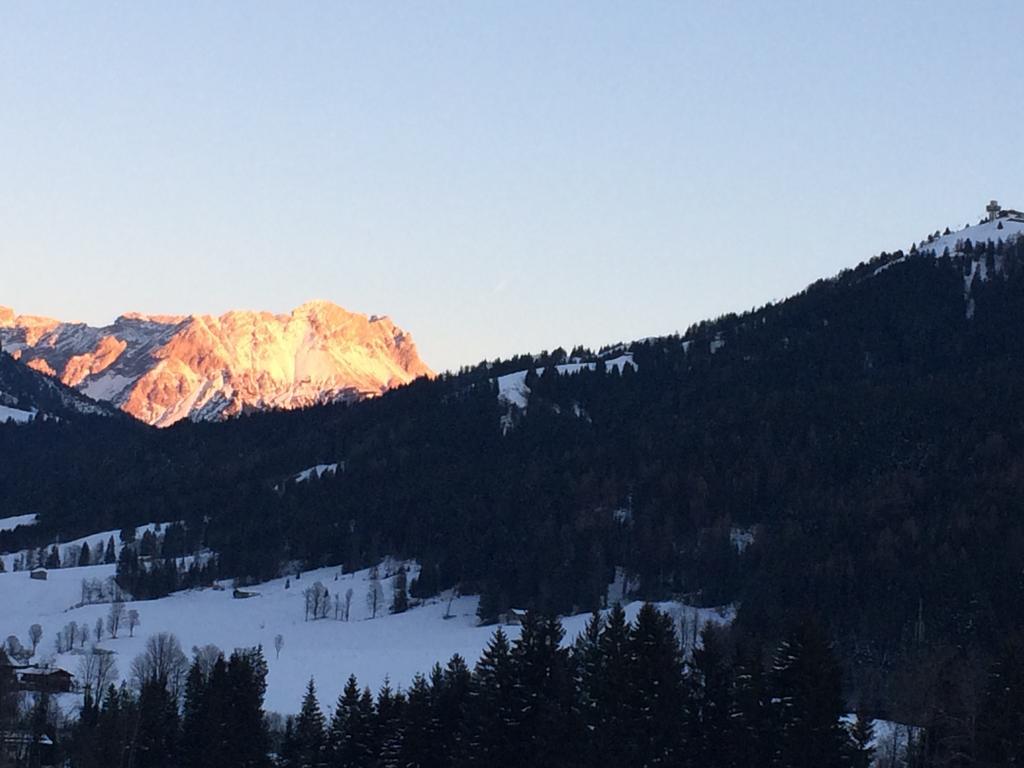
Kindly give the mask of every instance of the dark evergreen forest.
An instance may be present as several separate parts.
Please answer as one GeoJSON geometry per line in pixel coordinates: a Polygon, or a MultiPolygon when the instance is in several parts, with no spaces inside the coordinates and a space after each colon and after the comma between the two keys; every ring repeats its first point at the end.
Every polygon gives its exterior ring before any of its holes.
{"type": "MultiPolygon", "coordinates": [[[[388,554],[420,560],[424,571],[410,591],[421,598],[452,586],[481,594],[481,619],[489,621],[511,606],[555,614],[600,608],[617,566],[635,577],[633,597],[740,605],[736,631],[759,648],[773,647],[812,615],[836,648],[847,702],[881,714],[920,720],[936,706],[938,691],[977,691],[1001,643],[1024,625],[1024,333],[1024,240],[1013,245],[969,244],[957,255],[885,254],[777,304],[701,323],[683,333],[592,353],[577,349],[487,363],[412,384],[369,402],[245,416],[219,424],[181,424],[161,431],[122,419],[82,416],[0,426],[0,505],[11,514],[39,512],[40,525],[0,534],[0,549],[10,550],[151,521],[182,521],[181,547],[216,551],[215,573],[248,582],[318,565],[365,566],[388,554]],[[541,366],[526,379],[531,391],[527,410],[508,409],[497,397],[497,375],[541,366]],[[636,367],[556,376],[551,364],[609,357],[631,351],[636,367]],[[286,479],[314,463],[340,463],[339,473],[299,485],[286,479]],[[738,528],[754,535],[742,553],[731,539],[738,528]],[[989,279],[967,279],[983,264],[989,279]]],[[[152,596],[179,586],[169,577],[147,591],[152,596]]],[[[129,590],[140,585],[138,569],[122,575],[129,590]]]]}
{"type": "Polygon", "coordinates": [[[67,729],[57,727],[51,700],[38,696],[26,729],[53,742],[36,741],[20,763],[29,766],[67,762],[73,768],[271,768],[382,768],[559,767],[794,768],[980,766],[1016,766],[1024,752],[1021,645],[1008,646],[993,666],[979,704],[975,728],[966,730],[955,700],[946,700],[922,728],[912,730],[898,751],[875,739],[875,724],[866,712],[844,718],[840,668],[824,633],[815,622],[798,623],[770,653],[735,639],[729,630],[704,629],[701,646],[684,658],[672,619],[647,603],[631,625],[618,605],[604,619],[596,613],[583,633],[565,648],[559,620],[528,613],[514,643],[499,628],[473,669],[457,654],[402,690],[385,683],[376,696],[351,675],[327,720],[310,679],[300,713],[283,721],[262,711],[267,667],[261,649],[238,649],[228,658],[196,655],[181,691],[156,664],[132,688],[111,686],[97,696],[87,689],[80,715],[67,729]]]}

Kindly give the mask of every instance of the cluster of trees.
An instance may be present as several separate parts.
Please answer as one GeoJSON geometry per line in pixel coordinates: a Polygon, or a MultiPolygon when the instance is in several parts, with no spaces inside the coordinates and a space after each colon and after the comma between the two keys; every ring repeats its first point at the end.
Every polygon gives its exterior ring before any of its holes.
{"type": "Polygon", "coordinates": [[[22,664],[26,663],[35,655],[43,635],[43,629],[40,624],[36,623],[30,625],[28,632],[29,645],[25,646],[16,635],[9,635],[0,648],[8,658],[22,664]]]}
{"type": "MultiPolygon", "coordinates": [[[[55,569],[87,566],[98,564],[111,564],[116,562],[114,541],[113,537],[109,537],[105,547],[97,546],[94,553],[87,541],[80,545],[70,545],[61,550],[57,544],[33,549],[15,556],[12,565],[13,571],[32,570],[39,568],[55,569]]],[[[0,559],[0,573],[5,569],[2,559],[0,559]]]]}
{"type": "Polygon", "coordinates": [[[133,663],[133,687],[108,685],[97,697],[87,690],[81,713],[64,745],[70,764],[76,768],[103,768],[114,765],[130,765],[139,768],[257,768],[271,765],[269,731],[263,707],[267,669],[261,648],[237,650],[227,659],[218,650],[211,656],[209,649],[197,650],[190,666],[172,636],[164,636],[133,663]]]}
{"type": "MultiPolygon", "coordinates": [[[[330,591],[322,582],[318,581],[303,590],[304,602],[304,617],[305,621],[325,619],[333,615],[334,620],[349,621],[354,590],[348,587],[343,596],[339,591],[332,596],[330,591]]],[[[391,614],[404,613],[410,606],[410,600],[406,566],[400,565],[395,573],[389,610],[391,614]]],[[[378,565],[373,565],[369,570],[369,580],[366,598],[366,606],[371,619],[375,619],[385,606],[385,597],[378,565]]]]}
{"type": "Polygon", "coordinates": [[[128,764],[142,768],[223,768],[279,765],[285,768],[390,768],[466,766],[691,766],[705,768],[820,768],[824,766],[925,768],[1016,765],[1024,756],[1024,645],[1010,643],[991,670],[980,714],[968,735],[954,712],[944,710],[913,734],[900,751],[874,756],[874,725],[869,716],[844,717],[839,665],[823,632],[812,620],[800,623],[770,653],[748,644],[729,630],[706,627],[693,656],[684,657],[671,617],[646,604],[631,625],[620,608],[592,618],[585,631],[567,647],[558,620],[529,613],[514,643],[499,628],[473,669],[458,655],[398,692],[386,683],[375,696],[350,676],[329,718],[323,713],[311,679],[300,712],[281,724],[262,710],[267,665],[260,649],[239,650],[226,659],[216,648],[196,649],[190,666],[171,636],[152,643],[133,665],[133,686],[107,686],[98,698],[87,692],[80,718],[65,735],[44,717],[45,731],[59,739],[73,768],[128,764]]]}
{"type": "Polygon", "coordinates": [[[217,557],[197,554],[189,558],[185,556],[188,547],[197,545],[194,536],[189,535],[189,527],[182,523],[174,523],[159,531],[146,530],[137,542],[134,534],[126,539],[117,558],[116,579],[118,586],[138,600],[158,599],[176,591],[210,584],[220,576],[217,557]]]}

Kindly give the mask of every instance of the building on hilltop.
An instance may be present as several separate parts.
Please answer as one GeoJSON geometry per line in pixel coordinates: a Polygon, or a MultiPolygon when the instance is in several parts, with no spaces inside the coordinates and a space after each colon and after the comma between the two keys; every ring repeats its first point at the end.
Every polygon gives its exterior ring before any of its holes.
{"type": "Polygon", "coordinates": [[[991,222],[1005,218],[1014,220],[1024,222],[1024,212],[1013,209],[1005,209],[1000,206],[996,200],[991,200],[986,208],[987,220],[991,222]]]}

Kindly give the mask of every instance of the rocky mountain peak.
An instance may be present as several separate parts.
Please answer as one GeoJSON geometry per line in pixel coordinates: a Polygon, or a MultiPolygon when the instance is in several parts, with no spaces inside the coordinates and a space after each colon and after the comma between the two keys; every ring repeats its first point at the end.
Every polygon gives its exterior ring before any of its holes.
{"type": "Polygon", "coordinates": [[[0,338],[6,350],[34,369],[57,378],[95,399],[109,402],[147,423],[165,427],[182,419],[213,420],[254,409],[295,408],[317,403],[371,397],[432,372],[419,356],[410,335],[386,318],[354,313],[326,300],[303,303],[289,314],[242,310],[229,311],[221,315],[152,315],[135,312],[122,314],[110,325],[101,327],[19,315],[0,307],[0,338]]]}

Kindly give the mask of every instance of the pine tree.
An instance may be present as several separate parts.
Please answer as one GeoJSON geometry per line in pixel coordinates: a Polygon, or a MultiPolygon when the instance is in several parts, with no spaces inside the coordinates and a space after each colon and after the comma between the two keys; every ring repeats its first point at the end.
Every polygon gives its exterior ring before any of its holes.
{"type": "Polygon", "coordinates": [[[628,765],[638,725],[638,708],[640,701],[636,691],[633,673],[634,660],[630,640],[630,628],[621,605],[617,602],[609,612],[598,640],[599,668],[590,683],[589,698],[593,699],[593,712],[584,722],[591,735],[591,758],[596,759],[607,759],[610,764],[628,765]]]}
{"type": "Polygon", "coordinates": [[[159,678],[154,678],[143,682],[138,703],[138,716],[131,752],[130,764],[140,768],[175,768],[179,765],[177,753],[177,739],[179,722],[177,702],[167,689],[167,680],[159,678]]]}
{"type": "Polygon", "coordinates": [[[515,674],[509,641],[503,630],[499,626],[476,664],[468,697],[468,761],[471,766],[485,766],[500,765],[511,752],[511,730],[516,721],[517,714],[515,700],[515,674]]]}
{"type": "MultiPolygon", "coordinates": [[[[206,681],[198,658],[196,658],[190,667],[186,682],[182,718],[182,738],[179,752],[182,766],[186,768],[199,768],[204,765],[203,757],[207,750],[208,739],[206,695],[206,681]]],[[[217,663],[221,668],[219,675],[224,675],[223,659],[219,659],[217,663]]]]}
{"type": "Polygon", "coordinates": [[[979,766],[1015,766],[1024,765],[1024,641],[1018,637],[1005,642],[1002,649],[990,670],[978,720],[979,766]]]}
{"type": "MultiPolygon", "coordinates": [[[[69,750],[73,764],[78,768],[101,768],[98,753],[99,748],[97,730],[97,725],[99,714],[99,705],[93,697],[91,689],[86,686],[78,719],[74,724],[71,730],[69,750]]],[[[0,663],[5,660],[0,651],[0,663]]],[[[1,723],[4,717],[0,716],[1,723]]]]}
{"type": "Polygon", "coordinates": [[[567,651],[561,648],[564,631],[558,619],[529,612],[523,622],[520,636],[511,651],[515,676],[514,700],[515,712],[512,730],[512,764],[525,766],[564,765],[572,758],[571,745],[578,736],[577,721],[573,715],[573,689],[567,651]]]}
{"type": "Polygon", "coordinates": [[[730,672],[723,643],[719,633],[709,625],[701,633],[701,645],[693,651],[693,690],[690,699],[689,727],[688,732],[692,740],[691,751],[696,754],[698,763],[705,765],[713,765],[727,755],[731,744],[731,707],[730,672]]]}
{"type": "Polygon", "coordinates": [[[813,621],[805,621],[798,626],[780,646],[773,664],[771,684],[772,697],[778,702],[777,711],[778,746],[776,753],[777,764],[789,768],[815,768],[842,764],[849,752],[847,737],[840,721],[844,711],[841,693],[840,669],[822,630],[813,621]]]}
{"type": "Polygon", "coordinates": [[[416,675],[408,692],[403,715],[399,739],[389,752],[387,768],[397,767],[408,768],[437,768],[444,764],[440,746],[439,729],[430,685],[422,675],[416,675]]]}
{"type": "MultiPolygon", "coordinates": [[[[268,750],[269,740],[263,708],[263,700],[265,695],[267,666],[260,647],[233,651],[228,663],[226,673],[228,709],[225,714],[227,723],[219,735],[231,758],[231,764],[244,768],[263,768],[269,765],[268,750]]],[[[211,706],[210,712],[218,711],[211,706]]]]}
{"type": "Polygon", "coordinates": [[[403,565],[399,569],[395,577],[393,591],[393,596],[391,608],[391,613],[396,614],[404,613],[408,608],[407,570],[403,565]]]}
{"type": "Polygon", "coordinates": [[[315,685],[312,677],[308,683],[300,712],[294,723],[291,761],[286,764],[287,768],[319,768],[325,764],[325,720],[316,697],[315,685]]]}
{"type": "Polygon", "coordinates": [[[441,689],[431,691],[434,699],[442,751],[442,763],[446,765],[458,764],[462,760],[466,747],[466,718],[472,677],[465,660],[457,654],[452,656],[441,675],[441,689]]]}
{"type": "Polygon", "coordinates": [[[633,746],[640,765],[672,765],[680,753],[679,724],[685,705],[682,656],[671,617],[647,603],[641,609],[630,635],[629,643],[633,659],[632,682],[638,697],[638,726],[635,732],[639,737],[633,746]]]}
{"type": "Polygon", "coordinates": [[[733,662],[730,704],[730,733],[727,765],[731,768],[768,768],[772,762],[774,751],[774,727],[765,671],[760,648],[752,644],[740,643],[736,649],[733,662]]]}
{"type": "Polygon", "coordinates": [[[87,541],[84,541],[79,552],[78,565],[82,567],[91,565],[91,552],[87,541]]]}
{"type": "Polygon", "coordinates": [[[371,768],[373,757],[373,721],[368,719],[356,677],[352,674],[348,679],[344,689],[338,700],[332,719],[328,738],[329,750],[332,765],[347,768],[371,768]]]}
{"type": "Polygon", "coordinates": [[[582,632],[574,642],[571,657],[575,695],[575,714],[590,731],[596,730],[598,723],[597,703],[599,696],[599,683],[601,679],[602,658],[600,640],[604,624],[603,618],[598,611],[594,611],[582,632]]]}

